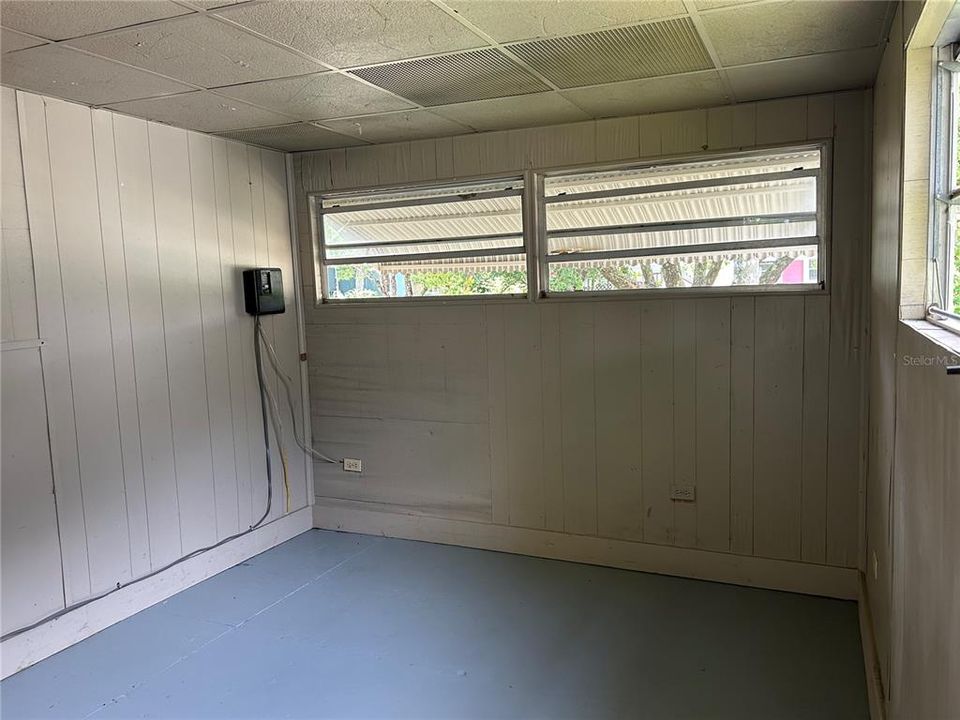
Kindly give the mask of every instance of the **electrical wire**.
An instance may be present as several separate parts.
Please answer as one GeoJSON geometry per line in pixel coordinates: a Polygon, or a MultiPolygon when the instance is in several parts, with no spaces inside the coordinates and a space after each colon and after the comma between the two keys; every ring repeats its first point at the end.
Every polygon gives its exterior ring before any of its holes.
{"type": "Polygon", "coordinates": [[[260,527],[269,515],[272,508],[273,483],[267,415],[267,389],[264,381],[259,339],[260,332],[260,319],[258,315],[255,323],[254,346],[257,368],[257,374],[261,400],[261,414],[264,436],[267,483],[267,500],[265,509],[261,517],[247,529],[224,538],[214,544],[197,549],[180,558],[137,578],[124,583],[118,583],[113,588],[65,607],[30,624],[0,636],[0,643],[34,629],[120,590],[151,578],[200,554],[218,548],[226,543],[244,536],[260,527]]]}
{"type": "Polygon", "coordinates": [[[274,370],[284,387],[292,424],[294,437],[299,448],[310,456],[320,461],[332,464],[342,464],[342,460],[332,458],[307,445],[303,439],[297,427],[294,401],[291,387],[293,380],[284,372],[273,347],[258,324],[257,332],[267,351],[267,356],[274,370]]]}

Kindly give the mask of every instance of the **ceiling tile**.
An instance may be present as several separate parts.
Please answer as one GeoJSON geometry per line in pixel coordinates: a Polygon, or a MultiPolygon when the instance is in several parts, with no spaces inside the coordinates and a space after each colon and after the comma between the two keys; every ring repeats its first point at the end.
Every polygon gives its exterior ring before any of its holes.
{"type": "Polygon", "coordinates": [[[695,0],[695,6],[700,12],[730,7],[751,4],[763,0],[695,0]]]}
{"type": "Polygon", "coordinates": [[[479,47],[486,43],[433,4],[422,0],[373,0],[361,3],[350,0],[299,1],[289,0],[285,2],[244,5],[218,12],[222,16],[334,66],[343,68],[479,47]]]}
{"type": "Polygon", "coordinates": [[[4,28],[0,28],[0,52],[5,53],[12,52],[40,45],[45,44],[45,40],[39,39],[4,28]]]}
{"type": "Polygon", "coordinates": [[[219,93],[265,107],[269,107],[302,120],[314,120],[378,113],[411,108],[415,106],[351,77],[334,72],[329,72],[219,88],[219,93]]]}
{"type": "Polygon", "coordinates": [[[63,0],[55,2],[40,0],[4,0],[2,7],[2,23],[6,27],[53,40],[61,40],[146,22],[186,14],[189,10],[166,0],[140,0],[134,3],[127,0],[63,0]]]}
{"type": "Polygon", "coordinates": [[[564,123],[586,120],[591,117],[556,92],[549,92],[520,96],[490,99],[444,106],[433,108],[433,112],[479,131],[488,131],[564,123]]]}
{"type": "Polygon", "coordinates": [[[454,122],[425,110],[385,114],[322,122],[324,126],[332,130],[374,143],[382,143],[469,133],[469,129],[454,122]]]}
{"type": "Polygon", "coordinates": [[[728,66],[838,50],[862,48],[876,45],[880,42],[887,11],[887,3],[858,0],[835,0],[818,2],[788,1],[743,6],[704,14],[701,19],[723,65],[728,66]]]}
{"type": "Polygon", "coordinates": [[[718,71],[709,71],[677,76],[645,79],[562,91],[564,95],[595,117],[613,117],[712,106],[731,102],[724,89],[718,71]]]}
{"type": "Polygon", "coordinates": [[[203,15],[194,15],[190,17],[107,35],[71,41],[70,45],[113,59],[206,87],[212,87],[308,73],[319,70],[320,66],[289,51],[252,36],[237,28],[203,15]]]}
{"type": "Polygon", "coordinates": [[[438,105],[530,93],[548,90],[547,86],[522,69],[497,50],[483,49],[458,54],[400,62],[352,71],[356,75],[376,85],[422,105],[438,105]]]}
{"type": "Polygon", "coordinates": [[[198,91],[178,95],[111,104],[110,108],[121,112],[186,128],[207,132],[214,132],[288,123],[291,118],[225,98],[206,91],[198,91]]]}
{"type": "Polygon", "coordinates": [[[727,69],[727,76],[738,101],[764,99],[872,86],[880,62],[881,48],[877,47],[774,61],[727,69]]]}
{"type": "Polygon", "coordinates": [[[137,98],[184,92],[191,89],[189,86],[100,58],[91,56],[58,45],[46,45],[5,55],[0,66],[0,83],[40,93],[93,105],[97,105],[137,98]]]}
{"type": "Polygon", "coordinates": [[[296,123],[288,125],[250,129],[218,133],[220,136],[240,141],[291,152],[327,149],[362,144],[358,141],[308,123],[296,123]]]}
{"type": "Polygon", "coordinates": [[[185,0],[189,5],[204,9],[205,10],[211,10],[235,5],[250,1],[252,0],[185,0]]]}
{"type": "Polygon", "coordinates": [[[509,49],[537,71],[560,87],[571,87],[674,74],[705,69],[714,67],[689,17],[585,34],[510,45],[509,49]]]}
{"type": "Polygon", "coordinates": [[[564,2],[553,0],[526,0],[522,2],[504,2],[500,0],[449,0],[445,3],[464,18],[499,42],[506,42],[588,32],[655,19],[685,14],[684,4],[679,0],[648,0],[641,2],[634,0],[568,0],[564,2]]]}

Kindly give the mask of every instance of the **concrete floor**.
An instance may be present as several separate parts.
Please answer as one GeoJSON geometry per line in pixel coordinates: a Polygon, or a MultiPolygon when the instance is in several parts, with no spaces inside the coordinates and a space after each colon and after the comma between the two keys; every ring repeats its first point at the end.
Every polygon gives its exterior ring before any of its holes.
{"type": "Polygon", "coordinates": [[[855,603],[437,545],[313,530],[183,592],[4,681],[0,687],[2,717],[113,718],[304,717],[329,718],[601,718],[781,720],[796,718],[855,720],[868,717],[855,603]]]}

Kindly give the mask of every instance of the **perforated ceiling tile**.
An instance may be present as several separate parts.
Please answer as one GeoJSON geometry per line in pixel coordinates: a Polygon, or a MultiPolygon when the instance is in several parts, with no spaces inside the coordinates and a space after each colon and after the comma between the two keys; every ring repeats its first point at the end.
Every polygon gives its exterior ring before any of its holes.
{"type": "Polygon", "coordinates": [[[881,47],[801,57],[731,68],[727,72],[728,79],[739,102],[782,96],[798,95],[866,87],[871,86],[880,60],[881,47]]]}
{"type": "Polygon", "coordinates": [[[565,96],[596,118],[613,117],[711,106],[730,102],[716,70],[685,75],[637,80],[594,87],[579,88],[561,91],[565,96]]]}
{"type": "Polygon", "coordinates": [[[702,19],[707,34],[715,46],[721,63],[727,66],[840,50],[861,48],[878,45],[884,27],[888,6],[886,2],[865,2],[861,0],[833,0],[820,2],[778,2],[741,6],[703,14],[702,19]]]}
{"type": "Polygon", "coordinates": [[[433,112],[479,131],[487,131],[574,122],[591,118],[587,114],[555,92],[549,92],[529,95],[490,99],[436,107],[433,112]]]}
{"type": "Polygon", "coordinates": [[[560,87],[572,87],[667,75],[706,69],[714,67],[690,18],[678,18],[659,22],[580,35],[510,45],[509,49],[525,61],[533,68],[560,87]]]}
{"type": "Polygon", "coordinates": [[[197,91],[179,95],[112,104],[110,108],[121,112],[186,128],[207,132],[214,132],[288,123],[291,118],[216,95],[206,91],[197,91]]]}
{"type": "Polygon", "coordinates": [[[43,40],[26,35],[4,28],[0,28],[0,52],[5,53],[12,52],[40,45],[45,44],[43,40]]]}
{"type": "Polygon", "coordinates": [[[266,127],[218,133],[220,136],[248,143],[290,152],[327,149],[361,144],[356,140],[307,123],[294,124],[272,127],[266,127]]]}
{"type": "Polygon", "coordinates": [[[92,105],[97,105],[131,99],[183,92],[191,89],[189,86],[100,58],[87,55],[56,45],[46,45],[4,55],[0,65],[0,82],[6,85],[92,105]]]}
{"type": "Polygon", "coordinates": [[[335,72],[322,73],[220,88],[219,93],[265,107],[272,108],[303,120],[312,120],[378,113],[412,108],[413,105],[358,80],[335,72]]]}
{"type": "Polygon", "coordinates": [[[429,106],[524,94],[547,90],[545,85],[496,50],[485,49],[452,55],[420,59],[354,70],[353,74],[419,104],[429,106]]]}
{"type": "Polygon", "coordinates": [[[194,16],[112,34],[70,41],[70,45],[107,57],[205,87],[213,87],[314,72],[321,69],[319,65],[225,23],[200,15],[194,16]]]}
{"type": "Polygon", "coordinates": [[[352,136],[358,139],[376,143],[383,143],[469,133],[470,129],[425,110],[404,112],[328,121],[321,124],[335,131],[352,136]]]}
{"type": "Polygon", "coordinates": [[[323,2],[291,0],[285,2],[243,5],[217,12],[224,17],[336,67],[343,68],[478,47],[486,43],[433,4],[422,0],[372,0],[365,2],[350,0],[327,0],[323,2]]]}
{"type": "Polygon", "coordinates": [[[679,0],[569,0],[562,2],[551,0],[525,0],[521,2],[504,2],[500,0],[449,0],[445,3],[464,18],[499,42],[506,42],[588,32],[655,19],[685,14],[684,4],[679,0]]]}

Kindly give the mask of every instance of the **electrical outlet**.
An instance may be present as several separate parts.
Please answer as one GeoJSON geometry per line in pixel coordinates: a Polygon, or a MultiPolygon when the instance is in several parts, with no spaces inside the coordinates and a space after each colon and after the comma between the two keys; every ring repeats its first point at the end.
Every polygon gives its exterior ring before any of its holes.
{"type": "Polygon", "coordinates": [[[343,463],[343,468],[345,471],[358,473],[362,472],[362,462],[360,459],[348,458],[344,458],[343,463]]]}
{"type": "Polygon", "coordinates": [[[670,499],[675,501],[688,502],[695,502],[695,486],[675,486],[671,488],[670,499]]]}

